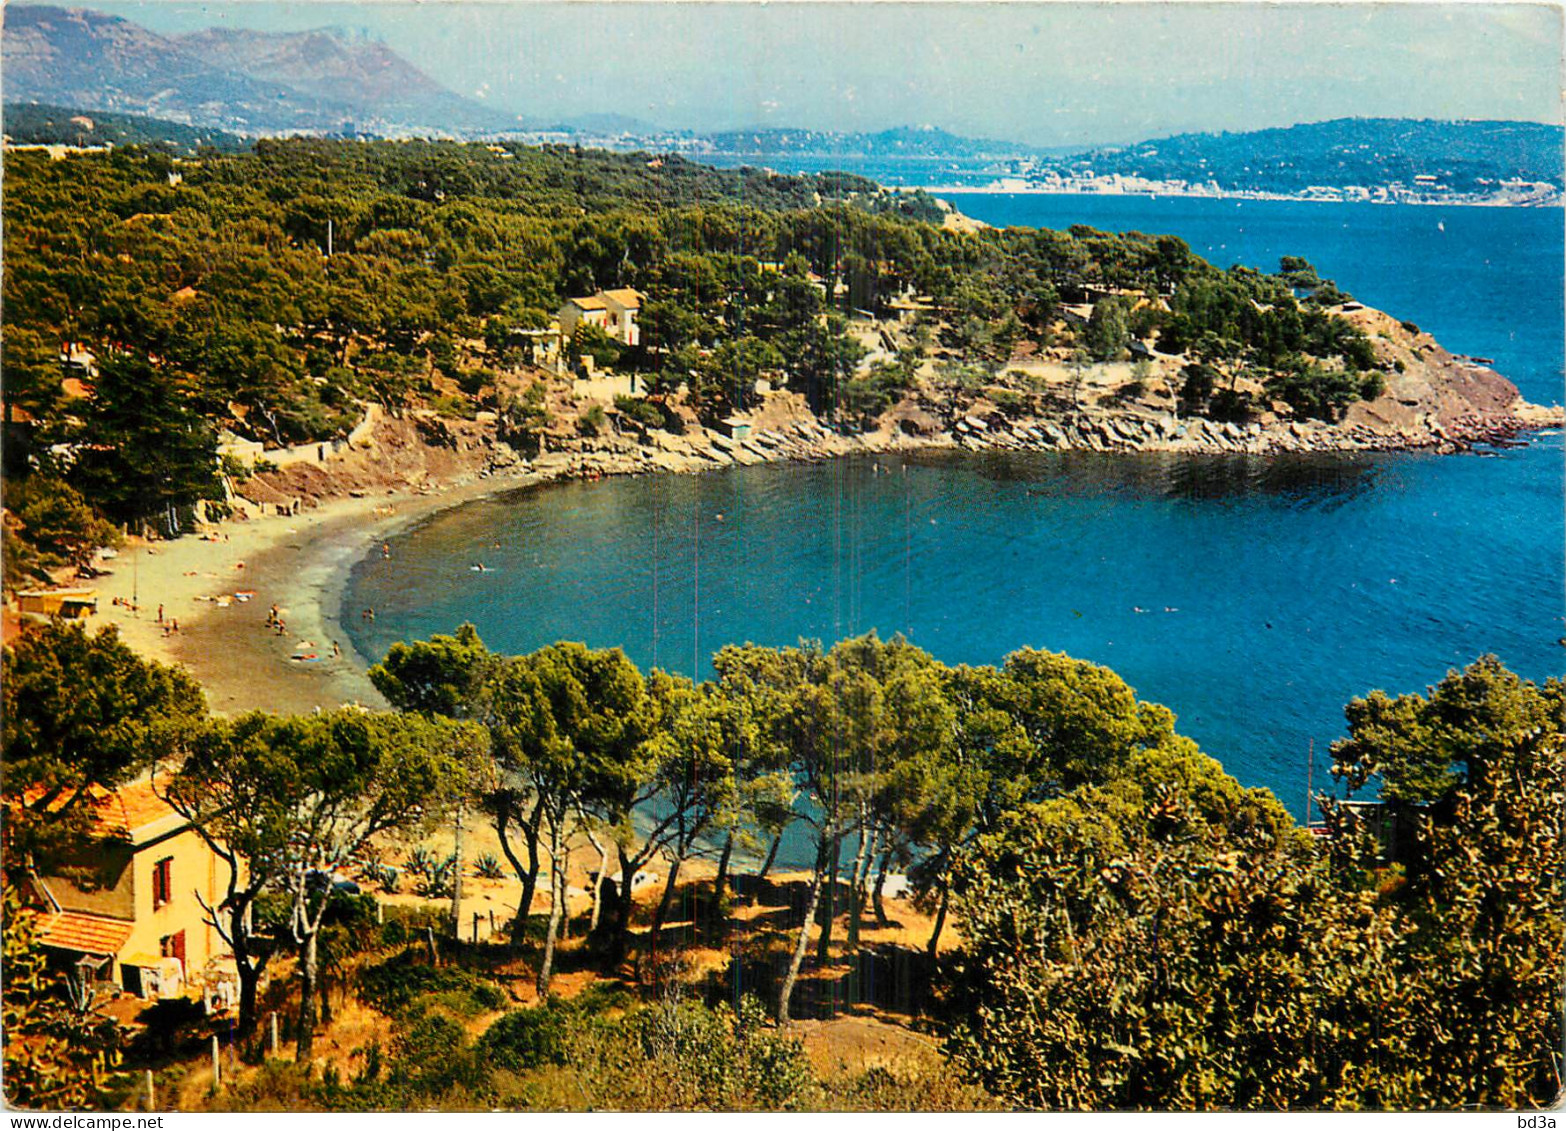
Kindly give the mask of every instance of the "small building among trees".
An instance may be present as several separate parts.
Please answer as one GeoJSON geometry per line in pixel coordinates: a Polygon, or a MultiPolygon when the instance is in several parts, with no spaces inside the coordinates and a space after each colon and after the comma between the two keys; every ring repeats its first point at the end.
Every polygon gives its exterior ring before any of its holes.
{"type": "Polygon", "coordinates": [[[82,619],[96,612],[98,600],[95,589],[60,589],[56,590],[33,590],[18,592],[17,597],[19,612],[46,618],[58,616],[67,619],[82,619]]]}
{"type": "Polygon", "coordinates": [[[584,324],[596,327],[624,346],[633,347],[640,345],[640,328],[637,320],[643,295],[631,288],[598,291],[595,295],[569,298],[562,306],[558,316],[561,335],[568,340],[572,338],[578,325],[584,324]]]}
{"type": "Polygon", "coordinates": [[[150,780],[106,790],[96,788],[90,803],[90,840],[54,859],[41,862],[30,883],[39,941],[59,966],[73,968],[78,976],[148,998],[180,995],[204,982],[207,968],[227,952],[203,905],[216,908],[227,888],[227,867],[178,812],[157,794],[150,780]]]}

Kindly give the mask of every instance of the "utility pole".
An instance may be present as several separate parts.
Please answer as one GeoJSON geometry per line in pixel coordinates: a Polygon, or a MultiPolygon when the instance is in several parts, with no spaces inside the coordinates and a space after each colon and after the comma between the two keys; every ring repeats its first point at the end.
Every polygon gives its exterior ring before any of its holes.
{"type": "Polygon", "coordinates": [[[450,910],[454,940],[460,941],[462,884],[463,872],[463,840],[465,809],[465,802],[458,807],[456,816],[451,905],[450,910]]]}

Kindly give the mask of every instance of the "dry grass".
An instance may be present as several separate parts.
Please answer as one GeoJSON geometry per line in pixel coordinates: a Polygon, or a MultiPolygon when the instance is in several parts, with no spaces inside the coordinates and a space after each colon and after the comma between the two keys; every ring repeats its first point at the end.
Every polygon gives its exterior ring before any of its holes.
{"type": "MultiPolygon", "coordinates": [[[[808,895],[809,873],[784,871],[769,878],[752,903],[750,876],[736,875],[727,916],[715,931],[707,925],[714,866],[705,860],[686,863],[654,963],[650,926],[663,891],[661,882],[645,885],[634,894],[632,956],[619,970],[605,971],[584,940],[589,898],[572,897],[572,935],[561,940],[550,994],[569,1001],[597,985],[617,985],[645,995],[660,993],[656,983],[673,976],[693,994],[723,1001],[736,986],[770,999],[793,945],[808,895]]],[[[808,958],[795,995],[795,1024],[813,1068],[824,1082],[878,1081],[938,1078],[960,1105],[966,1093],[954,1081],[933,1039],[911,1027],[919,1011],[906,1008],[898,977],[928,978],[923,955],[934,920],[906,898],[887,899],[888,926],[876,926],[872,908],[867,907],[857,956],[847,947],[847,915],[835,918],[830,961],[820,968],[814,962],[819,927],[811,927],[808,958]]],[[[477,969],[500,986],[515,1006],[536,1005],[536,941],[515,952],[491,943],[489,911],[502,931],[515,913],[520,883],[465,876],[463,912],[482,909],[478,946],[442,947],[442,957],[477,969]]],[[[369,1047],[391,1048],[397,1023],[333,984],[331,1024],[318,1032],[312,1066],[317,1076],[330,1067],[346,1080],[362,1070],[369,1047]]],[[[169,1098],[188,1111],[223,1102],[211,1096],[210,1060],[202,1055],[186,1061],[183,1083],[169,1098]]],[[[262,1011],[296,1009],[297,985],[290,960],[283,956],[272,964],[272,987],[262,1011]]],[[[231,1064],[225,1051],[226,1084],[252,1082],[262,1074],[261,1067],[231,1064]]],[[[504,1011],[495,1011],[461,1021],[471,1038],[479,1036],[504,1011]]],[[[445,907],[447,903],[405,894],[378,897],[391,905],[445,907]]],[[[469,835],[467,860],[487,849],[479,836],[469,835]]],[[[943,954],[959,943],[949,924],[940,943],[943,954]]],[[[382,960],[385,954],[371,952],[354,959],[351,967],[382,960]]],[[[533,913],[547,910],[547,894],[541,890],[533,913]]],[[[572,861],[579,875],[592,860],[572,861]]],[[[281,1059],[292,1060],[291,1048],[284,1046],[281,1059]]],[[[442,847],[433,837],[424,843],[438,850],[442,847]]],[[[913,997],[925,1001],[923,987],[913,997]]]]}

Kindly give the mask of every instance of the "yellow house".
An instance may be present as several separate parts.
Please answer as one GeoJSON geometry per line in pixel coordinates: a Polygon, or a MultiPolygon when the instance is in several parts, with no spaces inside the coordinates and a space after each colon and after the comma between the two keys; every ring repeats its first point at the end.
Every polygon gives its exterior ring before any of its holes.
{"type": "Polygon", "coordinates": [[[578,324],[584,323],[598,327],[612,338],[628,346],[638,346],[640,339],[638,319],[642,295],[630,287],[599,291],[596,295],[568,299],[557,314],[562,336],[569,341],[578,324]]]}
{"type": "Polygon", "coordinates": [[[98,793],[91,800],[96,839],[73,857],[55,861],[34,878],[40,944],[54,952],[61,965],[73,965],[92,982],[109,983],[143,997],[173,996],[217,981],[227,949],[202,904],[215,909],[227,889],[228,865],[215,855],[184,818],[158,796],[149,780],[98,793]]]}

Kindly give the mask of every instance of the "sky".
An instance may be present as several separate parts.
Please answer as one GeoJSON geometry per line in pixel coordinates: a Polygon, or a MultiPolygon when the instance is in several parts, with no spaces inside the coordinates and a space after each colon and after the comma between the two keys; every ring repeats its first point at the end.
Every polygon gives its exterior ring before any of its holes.
{"type": "Polygon", "coordinates": [[[551,121],[605,113],[623,114],[663,128],[699,131],[772,125],[855,132],[915,124],[1044,146],[1117,144],[1184,131],[1244,130],[1348,116],[1562,120],[1562,30],[1566,9],[1551,4],[1327,3],[838,3],[570,3],[458,0],[387,3],[149,0],[63,0],[118,15],[164,33],[223,26],[282,31],[334,26],[367,30],[449,88],[504,110],[551,121]]]}

